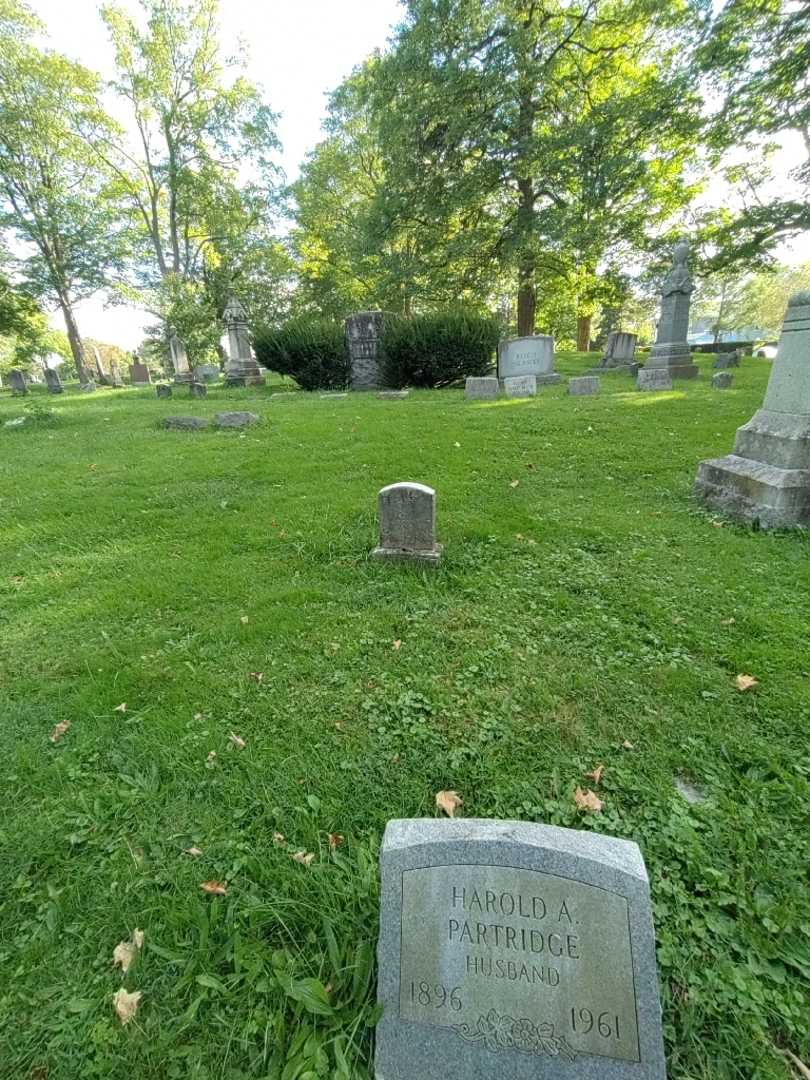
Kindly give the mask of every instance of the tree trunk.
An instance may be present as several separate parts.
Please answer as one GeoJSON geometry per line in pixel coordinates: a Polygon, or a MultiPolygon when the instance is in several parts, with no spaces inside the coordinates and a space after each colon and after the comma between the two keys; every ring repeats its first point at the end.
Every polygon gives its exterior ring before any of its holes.
{"type": "Polygon", "coordinates": [[[520,280],[517,298],[517,330],[518,336],[532,336],[535,332],[536,300],[536,290],[533,265],[523,264],[520,270],[520,280]]]}
{"type": "Polygon", "coordinates": [[[592,315],[579,315],[577,318],[577,343],[576,347],[578,352],[590,352],[590,347],[591,335],[592,315]]]}
{"type": "Polygon", "coordinates": [[[520,236],[520,245],[523,249],[519,267],[519,281],[517,301],[517,336],[529,336],[535,334],[536,298],[535,260],[531,251],[535,196],[532,179],[522,178],[518,180],[519,197],[518,218],[518,228],[520,236]]]}
{"type": "Polygon", "coordinates": [[[59,292],[59,301],[66,327],[66,331],[78,377],[81,384],[85,384],[89,377],[87,373],[84,348],[73,310],[72,304],[67,294],[59,292]]]}

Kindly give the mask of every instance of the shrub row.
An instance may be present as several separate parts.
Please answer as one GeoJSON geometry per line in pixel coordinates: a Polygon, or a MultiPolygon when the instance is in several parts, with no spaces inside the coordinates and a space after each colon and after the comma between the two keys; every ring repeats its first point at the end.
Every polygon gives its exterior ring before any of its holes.
{"type": "MultiPolygon", "coordinates": [[[[498,323],[494,317],[460,308],[440,313],[416,316],[411,318],[389,315],[385,318],[381,346],[383,383],[394,388],[406,387],[427,388],[448,386],[469,375],[484,375],[492,368],[499,335],[498,323]]],[[[315,317],[293,319],[279,329],[265,329],[255,336],[256,359],[266,368],[291,377],[305,390],[345,388],[349,377],[348,355],[343,324],[315,317]]]]}

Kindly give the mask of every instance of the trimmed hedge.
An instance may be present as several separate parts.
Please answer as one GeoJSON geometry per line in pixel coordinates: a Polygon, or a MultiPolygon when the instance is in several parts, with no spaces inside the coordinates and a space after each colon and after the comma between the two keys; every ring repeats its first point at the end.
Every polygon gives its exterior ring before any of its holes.
{"type": "Polygon", "coordinates": [[[268,369],[292,377],[303,390],[345,389],[348,379],[348,356],[346,347],[344,326],[327,319],[307,317],[290,320],[280,329],[263,329],[255,335],[254,346],[258,362],[268,369]]]}
{"type": "Polygon", "coordinates": [[[386,315],[382,333],[383,375],[385,383],[392,387],[434,388],[448,386],[467,376],[485,375],[492,369],[500,332],[497,320],[492,316],[461,308],[407,318],[386,315]]]}

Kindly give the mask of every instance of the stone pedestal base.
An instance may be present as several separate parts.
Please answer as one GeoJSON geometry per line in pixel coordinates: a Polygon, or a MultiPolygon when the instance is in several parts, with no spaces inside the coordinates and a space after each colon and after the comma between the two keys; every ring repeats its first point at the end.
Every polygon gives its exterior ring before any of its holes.
{"type": "Polygon", "coordinates": [[[225,375],[225,380],[226,386],[231,387],[264,386],[265,382],[265,376],[257,364],[226,368],[225,375]]]}
{"type": "Polygon", "coordinates": [[[412,550],[389,548],[379,546],[373,549],[371,553],[372,558],[383,560],[413,562],[429,566],[438,566],[441,560],[442,550],[442,545],[438,544],[433,549],[425,550],[412,550]]]}
{"type": "MultiPolygon", "coordinates": [[[[530,376],[534,378],[536,387],[547,385],[555,385],[561,381],[561,375],[556,372],[547,374],[530,376]]],[[[499,378],[499,384],[501,389],[505,389],[506,383],[506,378],[499,378]]],[[[514,376],[514,378],[524,378],[528,376],[514,376]]]]}
{"type": "Polygon", "coordinates": [[[175,373],[173,381],[178,385],[191,385],[194,381],[194,377],[192,372],[184,372],[180,373],[175,373]]]}
{"type": "Polygon", "coordinates": [[[689,379],[696,378],[699,374],[699,368],[692,361],[690,347],[685,343],[674,342],[676,343],[658,343],[652,346],[649,356],[644,365],[646,369],[666,369],[672,379],[689,379]]]}
{"type": "Polygon", "coordinates": [[[710,506],[750,523],[757,523],[764,528],[789,527],[799,525],[810,526],[810,470],[781,468],[731,454],[726,457],[704,461],[699,464],[694,492],[710,506]]]}

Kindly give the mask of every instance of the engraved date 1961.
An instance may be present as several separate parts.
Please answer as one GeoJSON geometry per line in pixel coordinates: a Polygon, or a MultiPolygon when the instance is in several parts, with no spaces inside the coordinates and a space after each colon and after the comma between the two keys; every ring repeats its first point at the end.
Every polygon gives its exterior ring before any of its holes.
{"type": "Polygon", "coordinates": [[[410,1000],[412,1005],[417,1005],[427,1008],[448,1008],[453,1011],[458,1012],[462,1010],[463,1005],[460,993],[460,986],[449,989],[440,984],[431,984],[425,981],[416,982],[411,980],[410,987],[410,1000]]]}

